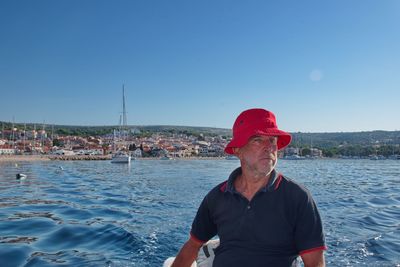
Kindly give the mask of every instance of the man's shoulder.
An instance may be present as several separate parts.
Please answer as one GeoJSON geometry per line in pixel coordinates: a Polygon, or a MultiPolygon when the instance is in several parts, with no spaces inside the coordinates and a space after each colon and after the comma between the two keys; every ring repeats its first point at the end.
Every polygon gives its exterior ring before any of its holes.
{"type": "Polygon", "coordinates": [[[228,180],[226,180],[222,182],[217,185],[209,191],[208,195],[218,195],[225,192],[227,188],[228,180]]]}
{"type": "Polygon", "coordinates": [[[293,194],[297,196],[308,196],[311,194],[309,190],[302,184],[286,176],[282,175],[282,184],[281,186],[285,191],[291,195],[293,194]]]}
{"type": "Polygon", "coordinates": [[[205,198],[208,200],[206,201],[214,201],[218,198],[224,195],[225,191],[226,191],[227,183],[228,181],[226,180],[213,187],[207,194],[205,198]]]}
{"type": "Polygon", "coordinates": [[[283,186],[280,195],[284,201],[287,205],[287,207],[291,207],[295,209],[288,208],[288,212],[292,212],[296,213],[309,207],[314,207],[315,203],[312,195],[310,191],[302,184],[289,178],[286,177],[282,179],[283,186]]]}

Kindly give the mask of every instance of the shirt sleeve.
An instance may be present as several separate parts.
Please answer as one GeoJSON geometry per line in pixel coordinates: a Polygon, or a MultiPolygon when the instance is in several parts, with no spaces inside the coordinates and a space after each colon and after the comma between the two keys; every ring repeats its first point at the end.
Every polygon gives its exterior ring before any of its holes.
{"type": "Polygon", "coordinates": [[[217,229],[212,219],[211,211],[209,205],[208,194],[203,200],[198,210],[194,220],[192,224],[191,235],[192,238],[196,239],[196,240],[204,243],[206,242],[217,234],[217,229]]]}
{"type": "Polygon", "coordinates": [[[299,202],[298,213],[296,217],[295,234],[295,241],[298,252],[300,255],[317,250],[326,250],[325,240],[323,230],[322,222],[316,205],[310,193],[307,190],[301,197],[299,202]]]}

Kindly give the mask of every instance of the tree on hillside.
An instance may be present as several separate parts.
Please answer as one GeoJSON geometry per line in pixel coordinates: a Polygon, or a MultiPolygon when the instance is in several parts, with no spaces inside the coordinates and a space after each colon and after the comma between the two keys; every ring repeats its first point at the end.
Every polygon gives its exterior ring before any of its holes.
{"type": "Polygon", "coordinates": [[[309,148],[303,148],[301,151],[301,155],[304,156],[310,156],[311,154],[311,149],[309,148]]]}

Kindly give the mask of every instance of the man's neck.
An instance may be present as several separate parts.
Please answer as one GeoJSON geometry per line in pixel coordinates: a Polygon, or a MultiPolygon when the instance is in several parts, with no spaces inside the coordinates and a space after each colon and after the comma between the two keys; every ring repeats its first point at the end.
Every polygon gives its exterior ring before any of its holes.
{"type": "Polygon", "coordinates": [[[242,168],[242,174],[238,176],[234,183],[235,189],[250,201],[259,190],[267,185],[271,177],[272,171],[271,173],[267,175],[263,174],[255,174],[251,172],[249,172],[242,168]]]}

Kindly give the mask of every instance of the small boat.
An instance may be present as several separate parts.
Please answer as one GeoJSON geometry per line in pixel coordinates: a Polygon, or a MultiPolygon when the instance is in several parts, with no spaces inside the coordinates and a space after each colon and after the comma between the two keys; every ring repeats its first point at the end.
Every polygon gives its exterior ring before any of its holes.
{"type": "Polygon", "coordinates": [[[371,157],[370,155],[370,160],[385,160],[386,158],[382,155],[372,155],[371,157]]]}
{"type": "Polygon", "coordinates": [[[290,160],[304,160],[305,158],[305,157],[294,154],[295,155],[288,155],[284,157],[283,158],[283,159],[290,160]]]}
{"type": "Polygon", "coordinates": [[[230,156],[226,156],[225,159],[228,160],[238,160],[239,158],[233,155],[228,155],[230,156]]]}
{"type": "Polygon", "coordinates": [[[131,160],[131,156],[127,153],[122,151],[118,151],[118,152],[112,155],[111,163],[127,163],[129,164],[131,160]]]}

